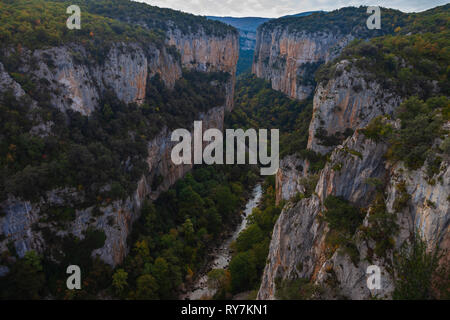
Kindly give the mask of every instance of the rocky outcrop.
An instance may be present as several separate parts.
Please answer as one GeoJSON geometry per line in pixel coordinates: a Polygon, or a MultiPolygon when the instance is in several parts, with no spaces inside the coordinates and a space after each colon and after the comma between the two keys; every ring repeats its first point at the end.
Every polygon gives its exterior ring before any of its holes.
{"type": "Polygon", "coordinates": [[[353,39],[353,36],[339,33],[325,32],[310,33],[308,32],[292,32],[285,28],[279,26],[272,28],[266,28],[264,24],[258,29],[254,62],[252,71],[256,76],[270,81],[273,89],[280,91],[290,96],[301,100],[306,98],[314,92],[314,73],[318,66],[323,63],[331,60],[339,54],[344,47],[353,39]]]}
{"type": "Polygon", "coordinates": [[[302,185],[300,179],[305,175],[307,167],[306,168],[305,160],[300,159],[293,155],[291,155],[284,158],[280,161],[280,167],[276,174],[275,178],[276,188],[276,203],[279,204],[281,200],[288,200],[292,197],[298,193],[302,193],[306,190],[302,185]]]}
{"type": "Polygon", "coordinates": [[[313,115],[309,129],[308,148],[319,153],[324,154],[332,150],[335,146],[326,144],[322,139],[331,136],[341,136],[345,134],[346,130],[351,129],[350,133],[358,128],[364,127],[374,118],[380,115],[392,115],[397,106],[401,103],[401,97],[396,94],[385,89],[374,79],[366,79],[368,75],[365,75],[352,65],[350,61],[343,60],[335,65],[335,76],[330,81],[319,83],[314,96],[313,103],[313,115]]]}

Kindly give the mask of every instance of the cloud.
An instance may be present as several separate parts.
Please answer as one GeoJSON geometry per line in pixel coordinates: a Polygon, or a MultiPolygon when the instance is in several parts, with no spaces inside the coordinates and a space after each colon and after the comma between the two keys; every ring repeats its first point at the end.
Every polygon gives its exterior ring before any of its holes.
{"type": "Polygon", "coordinates": [[[199,15],[230,16],[239,17],[253,16],[254,17],[276,17],[308,11],[319,10],[324,10],[329,11],[347,6],[374,5],[385,7],[398,9],[406,12],[421,11],[437,6],[447,4],[448,0],[383,0],[379,1],[373,0],[135,0],[160,7],[170,8],[199,15]]]}

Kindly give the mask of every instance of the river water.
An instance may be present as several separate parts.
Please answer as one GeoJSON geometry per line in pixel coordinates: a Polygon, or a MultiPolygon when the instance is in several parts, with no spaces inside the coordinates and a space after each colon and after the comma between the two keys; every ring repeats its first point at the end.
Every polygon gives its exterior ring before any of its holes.
{"type": "Polygon", "coordinates": [[[203,297],[211,297],[215,294],[215,290],[208,289],[207,282],[208,278],[207,273],[213,269],[226,269],[228,266],[231,259],[231,250],[230,246],[232,242],[236,240],[241,232],[246,228],[248,222],[247,220],[253,209],[258,205],[262,195],[262,188],[260,184],[257,184],[253,190],[253,193],[246,205],[243,218],[240,224],[236,226],[236,228],[230,237],[224,241],[220,247],[216,248],[212,254],[213,256],[213,260],[206,272],[198,277],[193,286],[192,290],[181,296],[181,299],[197,300],[203,297]]]}

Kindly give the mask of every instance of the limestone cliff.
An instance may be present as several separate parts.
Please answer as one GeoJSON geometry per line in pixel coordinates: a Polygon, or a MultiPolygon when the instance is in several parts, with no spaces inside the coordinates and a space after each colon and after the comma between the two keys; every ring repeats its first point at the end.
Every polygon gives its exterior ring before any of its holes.
{"type": "Polygon", "coordinates": [[[263,24],[258,30],[255,52],[254,63],[251,71],[257,76],[270,81],[273,89],[278,90],[294,98],[300,99],[304,99],[313,93],[314,89],[313,75],[318,66],[323,63],[332,60],[353,38],[353,36],[329,32],[322,33],[298,32],[292,32],[282,27],[266,28],[263,24]]]}
{"type": "MultiPolygon", "coordinates": [[[[168,87],[173,87],[175,81],[181,77],[181,66],[176,56],[169,53],[165,47],[160,47],[150,44],[145,48],[138,44],[115,43],[107,52],[104,60],[99,63],[89,60],[89,56],[82,45],[71,45],[31,51],[25,49],[21,56],[23,62],[18,71],[28,76],[37,85],[39,90],[48,92],[50,96],[49,103],[62,111],[72,110],[88,116],[97,106],[105,90],[110,90],[121,100],[126,103],[142,103],[145,95],[148,80],[157,73],[168,87]],[[37,65],[32,63],[37,60],[37,65]]],[[[18,53],[11,50],[10,55],[14,55],[18,53]]]]}
{"type": "Polygon", "coordinates": [[[384,28],[376,29],[368,29],[366,23],[368,16],[366,7],[360,6],[359,8],[353,7],[348,7],[326,13],[322,12],[305,13],[301,16],[291,17],[284,17],[266,22],[258,27],[256,45],[252,72],[259,77],[270,81],[273,89],[281,91],[293,98],[304,99],[313,94],[315,87],[315,80],[314,73],[321,64],[331,61],[338,56],[349,43],[355,39],[368,39],[394,33],[395,26],[407,15],[402,12],[390,9],[382,8],[383,13],[381,17],[384,28]]]}
{"type": "Polygon", "coordinates": [[[343,60],[336,64],[335,69],[335,76],[329,81],[319,83],[316,90],[313,101],[313,115],[309,129],[308,148],[316,152],[324,154],[332,150],[334,147],[332,143],[326,141],[328,136],[335,136],[338,140],[350,129],[352,131],[365,126],[374,118],[380,115],[392,115],[394,111],[402,101],[401,97],[387,89],[382,87],[375,79],[366,79],[367,75],[360,71],[347,60],[343,60]]]}
{"type": "MultiPolygon", "coordinates": [[[[338,299],[345,298],[356,299],[391,298],[394,287],[392,268],[392,255],[418,231],[430,249],[436,245],[443,250],[448,249],[450,215],[449,200],[450,163],[447,155],[441,155],[443,160],[435,174],[430,179],[425,166],[416,170],[407,169],[401,162],[390,162],[385,159],[387,144],[373,141],[365,136],[362,130],[373,119],[381,115],[394,127],[399,127],[399,122],[388,120],[402,101],[402,97],[379,85],[374,78],[359,71],[349,61],[343,60],[335,65],[335,71],[332,78],[319,84],[315,92],[313,115],[309,129],[308,148],[323,154],[331,152],[325,167],[320,171],[315,191],[312,195],[299,201],[291,197],[304,191],[303,178],[311,175],[306,161],[290,156],[283,159],[276,177],[277,201],[291,199],[285,206],[273,230],[268,260],[258,295],[258,299],[276,299],[277,288],[283,280],[308,279],[322,289],[320,298],[338,299]],[[330,231],[327,223],[323,220],[324,202],[329,195],[341,197],[357,207],[366,210],[362,225],[353,236],[353,252],[349,253],[347,248],[333,247],[325,240],[330,231]],[[374,200],[378,191],[370,181],[378,181],[384,185],[383,205],[394,220],[389,224],[398,226],[398,231],[384,235],[393,246],[382,254],[378,251],[376,241],[368,237],[366,231],[371,228],[371,215],[374,209],[374,200]],[[382,272],[382,288],[378,290],[368,290],[366,270],[369,265],[378,265],[382,272]],[[405,194],[409,195],[403,206],[399,208],[398,202],[405,194]],[[324,144],[330,136],[335,136],[334,144],[324,144]],[[342,134],[347,130],[347,138],[342,134]]],[[[442,128],[448,136],[448,123],[442,128]]]]}

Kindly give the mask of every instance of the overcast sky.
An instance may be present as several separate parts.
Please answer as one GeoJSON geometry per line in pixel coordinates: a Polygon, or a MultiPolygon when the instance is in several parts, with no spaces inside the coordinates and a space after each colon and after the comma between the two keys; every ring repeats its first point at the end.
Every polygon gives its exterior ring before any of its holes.
{"type": "Polygon", "coordinates": [[[422,11],[436,6],[443,5],[450,2],[447,0],[383,0],[379,1],[375,0],[361,0],[357,1],[353,0],[135,0],[160,7],[170,8],[200,15],[245,17],[249,16],[256,17],[276,17],[308,11],[319,10],[323,10],[330,11],[342,7],[349,6],[372,5],[377,5],[385,7],[399,9],[406,12],[413,12],[422,11]]]}

